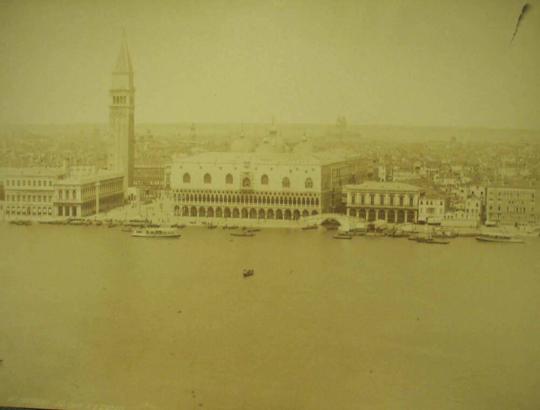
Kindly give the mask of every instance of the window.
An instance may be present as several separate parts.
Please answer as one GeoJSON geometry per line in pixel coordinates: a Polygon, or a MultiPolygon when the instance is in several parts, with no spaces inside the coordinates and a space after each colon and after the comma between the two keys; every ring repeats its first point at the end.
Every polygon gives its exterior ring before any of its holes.
{"type": "Polygon", "coordinates": [[[208,173],[206,173],[203,178],[203,182],[206,184],[210,184],[212,180],[211,175],[208,173]]]}
{"type": "Polygon", "coordinates": [[[183,183],[190,183],[191,181],[191,177],[189,173],[185,173],[183,176],[183,183]]]}
{"type": "Polygon", "coordinates": [[[231,174],[227,174],[225,180],[226,184],[233,184],[233,176],[231,174]]]}
{"type": "Polygon", "coordinates": [[[307,178],[305,182],[305,188],[313,188],[313,182],[311,178],[307,178]]]}
{"type": "Polygon", "coordinates": [[[288,177],[284,177],[282,180],[282,187],[285,188],[289,188],[290,186],[290,181],[288,177]]]}
{"type": "Polygon", "coordinates": [[[249,187],[251,186],[251,182],[249,178],[247,177],[245,177],[242,182],[242,186],[245,187],[249,187]]]}
{"type": "Polygon", "coordinates": [[[261,185],[268,185],[269,181],[269,179],[267,175],[265,173],[263,176],[262,174],[261,181],[261,185]]]}

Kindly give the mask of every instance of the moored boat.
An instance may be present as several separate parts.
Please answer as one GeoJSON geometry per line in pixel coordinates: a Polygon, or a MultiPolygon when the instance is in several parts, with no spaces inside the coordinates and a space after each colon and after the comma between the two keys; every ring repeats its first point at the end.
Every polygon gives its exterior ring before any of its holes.
{"type": "Polygon", "coordinates": [[[524,243],[523,239],[513,236],[509,234],[501,233],[485,233],[480,235],[476,236],[476,241],[487,242],[512,243],[524,243]]]}
{"type": "Polygon", "coordinates": [[[255,233],[248,231],[242,231],[240,232],[233,232],[230,234],[231,236],[242,237],[251,237],[255,236],[255,233]]]}
{"type": "Polygon", "coordinates": [[[338,232],[337,234],[332,237],[335,239],[348,239],[348,240],[352,239],[352,235],[348,233],[344,232],[338,232]]]}
{"type": "Polygon", "coordinates": [[[179,232],[174,228],[167,228],[161,227],[159,228],[147,228],[135,229],[132,234],[133,237],[162,238],[177,238],[181,236],[179,232]]]}
{"type": "Polygon", "coordinates": [[[242,273],[244,278],[246,278],[254,275],[254,269],[244,269],[242,273]]]}
{"type": "Polygon", "coordinates": [[[301,228],[303,230],[309,230],[318,229],[318,225],[314,224],[315,225],[308,225],[301,228]]]}
{"type": "Polygon", "coordinates": [[[9,222],[11,223],[9,224],[20,225],[32,225],[32,221],[28,220],[13,220],[9,222]]]}
{"type": "Polygon", "coordinates": [[[415,240],[420,243],[434,244],[438,244],[445,245],[450,243],[450,241],[445,239],[430,237],[424,238],[420,237],[415,240]]]}

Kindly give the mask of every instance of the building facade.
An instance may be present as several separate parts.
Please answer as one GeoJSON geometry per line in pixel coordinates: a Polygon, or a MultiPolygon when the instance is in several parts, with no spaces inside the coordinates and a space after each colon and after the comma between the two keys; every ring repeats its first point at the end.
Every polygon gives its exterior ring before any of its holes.
{"type": "Polygon", "coordinates": [[[54,186],[53,205],[55,216],[77,218],[90,216],[102,212],[106,212],[114,208],[121,206],[124,202],[124,176],[121,174],[110,173],[102,174],[96,174],[77,176],[71,176],[58,180],[54,186]]]}
{"type": "Polygon", "coordinates": [[[334,158],[312,154],[304,155],[285,153],[207,153],[178,159],[171,166],[171,192],[173,200],[173,212],[176,216],[283,220],[295,220],[305,217],[331,211],[337,178],[337,170],[346,169],[348,163],[341,158],[334,158]]]}
{"type": "Polygon", "coordinates": [[[139,165],[134,168],[133,186],[138,190],[140,200],[149,200],[157,198],[160,191],[166,188],[166,166],[162,165],[139,165]]]}
{"type": "Polygon", "coordinates": [[[507,187],[501,188],[497,188],[487,187],[486,214],[486,222],[499,224],[500,225],[532,224],[536,223],[536,195],[534,189],[520,188],[511,188],[507,187]]]}
{"type": "Polygon", "coordinates": [[[124,199],[123,186],[123,174],[101,174],[94,172],[83,175],[64,168],[22,168],[20,169],[12,169],[3,176],[3,183],[5,187],[4,216],[9,220],[18,219],[33,220],[50,219],[56,217],[82,217],[105,211],[123,204],[124,199]]]}
{"type": "Polygon", "coordinates": [[[483,206],[481,197],[471,196],[467,198],[453,203],[451,207],[445,212],[443,225],[447,226],[476,227],[481,223],[483,206]]]}
{"type": "Polygon", "coordinates": [[[64,170],[59,168],[21,168],[7,171],[4,177],[4,185],[5,197],[4,212],[7,219],[40,219],[50,217],[54,215],[53,205],[54,187],[57,182],[64,174],[64,170]]]}
{"type": "Polygon", "coordinates": [[[440,196],[434,195],[424,195],[419,198],[418,215],[418,223],[436,224],[440,224],[444,220],[446,204],[446,199],[440,196]]]}
{"type": "Polygon", "coordinates": [[[421,189],[415,186],[407,184],[394,182],[381,182],[369,181],[356,185],[346,185],[343,189],[343,194],[346,199],[347,215],[369,221],[383,220],[390,223],[416,223],[418,219],[418,208],[421,189]]]}
{"type": "Polygon", "coordinates": [[[134,165],[134,148],[135,144],[134,129],[135,90],[134,85],[134,74],[126,40],[124,37],[115,67],[112,74],[112,83],[110,91],[111,103],[110,107],[109,124],[110,134],[112,141],[112,149],[110,161],[110,168],[116,172],[121,172],[124,176],[124,192],[127,192],[127,188],[133,185],[134,165]]]}

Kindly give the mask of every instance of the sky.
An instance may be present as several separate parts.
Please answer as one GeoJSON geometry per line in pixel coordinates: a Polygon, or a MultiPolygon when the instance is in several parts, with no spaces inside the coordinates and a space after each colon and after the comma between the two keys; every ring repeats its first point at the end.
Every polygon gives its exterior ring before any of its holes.
{"type": "Polygon", "coordinates": [[[125,29],[135,72],[136,100],[136,123],[268,123],[272,117],[283,123],[334,123],[342,114],[352,124],[540,129],[540,0],[530,0],[531,7],[511,45],[510,40],[524,2],[516,0],[420,0],[188,1],[54,1],[0,0],[0,124],[107,123],[111,74],[125,29]]]}

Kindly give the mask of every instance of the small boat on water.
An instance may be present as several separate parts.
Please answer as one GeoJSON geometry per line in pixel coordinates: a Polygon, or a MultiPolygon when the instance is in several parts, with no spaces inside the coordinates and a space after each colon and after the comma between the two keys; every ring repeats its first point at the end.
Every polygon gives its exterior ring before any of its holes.
{"type": "Polygon", "coordinates": [[[513,236],[509,234],[501,233],[487,233],[476,236],[476,241],[487,242],[512,243],[524,243],[523,239],[513,236]]]}
{"type": "Polygon", "coordinates": [[[243,231],[248,232],[258,232],[262,230],[259,228],[246,228],[248,227],[244,228],[243,227],[243,231]]]}
{"type": "Polygon", "coordinates": [[[311,230],[318,229],[318,225],[316,224],[312,224],[314,225],[308,225],[301,228],[303,230],[311,230]]]}
{"type": "Polygon", "coordinates": [[[213,224],[208,224],[207,227],[209,229],[216,229],[217,227],[217,225],[213,224]]]}
{"type": "Polygon", "coordinates": [[[244,269],[242,273],[244,278],[250,277],[254,275],[254,269],[244,269]]]}
{"type": "Polygon", "coordinates": [[[11,223],[9,224],[20,225],[32,225],[32,221],[28,220],[13,220],[9,222],[11,223]]]}
{"type": "Polygon", "coordinates": [[[352,239],[352,235],[346,232],[339,232],[332,237],[335,239],[348,239],[348,240],[352,239]]]}
{"type": "Polygon", "coordinates": [[[418,237],[416,240],[417,242],[422,243],[431,244],[435,244],[446,245],[450,243],[450,241],[445,239],[438,238],[432,237],[428,237],[424,238],[422,237],[418,237]]]}
{"type": "Polygon", "coordinates": [[[384,232],[376,232],[371,231],[373,232],[368,232],[364,235],[367,237],[383,237],[385,236],[384,232]]]}
{"type": "Polygon", "coordinates": [[[151,228],[147,228],[135,229],[132,234],[133,237],[161,238],[177,238],[182,235],[174,228],[162,228],[164,227],[156,228],[151,228]]]}
{"type": "Polygon", "coordinates": [[[231,236],[242,237],[251,237],[255,236],[255,234],[254,232],[246,231],[243,231],[239,232],[233,232],[230,234],[231,236]]]}

